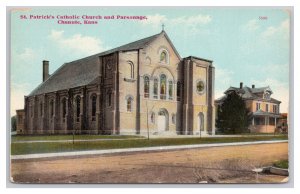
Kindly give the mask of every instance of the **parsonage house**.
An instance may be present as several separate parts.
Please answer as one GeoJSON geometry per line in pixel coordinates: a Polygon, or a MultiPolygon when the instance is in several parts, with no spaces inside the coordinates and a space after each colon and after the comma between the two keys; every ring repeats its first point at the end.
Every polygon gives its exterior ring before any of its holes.
{"type": "Polygon", "coordinates": [[[241,96],[244,101],[245,101],[246,107],[250,112],[252,116],[252,120],[250,126],[249,125],[250,132],[255,133],[274,133],[277,125],[278,120],[281,118],[280,109],[280,101],[270,97],[273,93],[269,86],[265,87],[256,88],[253,84],[251,88],[247,87],[248,86],[243,87],[242,81],[239,87],[230,87],[223,93],[226,94],[215,101],[215,106],[221,105],[226,98],[229,93],[234,92],[241,96]]]}
{"type": "Polygon", "coordinates": [[[182,59],[164,30],[158,34],[94,55],[64,64],[49,76],[49,61],[43,61],[43,82],[32,91],[25,99],[24,110],[17,110],[17,134],[23,134],[119,134],[162,135],[196,135],[200,133],[205,134],[214,134],[215,119],[214,114],[214,68],[211,60],[190,56],[182,59]]]}

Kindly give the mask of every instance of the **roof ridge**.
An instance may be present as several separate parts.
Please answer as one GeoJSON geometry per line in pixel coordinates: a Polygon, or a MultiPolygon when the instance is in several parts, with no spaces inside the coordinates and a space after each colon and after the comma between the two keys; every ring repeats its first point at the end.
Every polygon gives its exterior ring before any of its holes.
{"type": "MultiPolygon", "coordinates": [[[[131,42],[124,44],[121,45],[108,50],[103,51],[99,53],[98,53],[82,58],[72,61],[66,63],[71,63],[79,61],[88,59],[96,56],[100,56],[105,54],[105,53],[109,54],[113,52],[118,50],[119,48],[124,47],[128,45],[133,44],[138,42],[142,42],[142,41],[147,39],[151,39],[161,34],[162,32],[159,33],[151,36],[149,36],[144,38],[131,42]]],[[[147,41],[147,42],[151,42],[149,41],[151,40],[147,41]]]]}
{"type": "MultiPolygon", "coordinates": [[[[54,91],[53,83],[53,78],[57,79],[57,78],[61,76],[59,75],[61,71],[64,71],[64,67],[68,69],[74,65],[81,65],[79,66],[85,65],[95,68],[93,65],[87,65],[88,64],[90,60],[97,60],[97,57],[106,55],[111,54],[118,51],[132,50],[139,49],[145,47],[145,45],[152,41],[156,38],[161,34],[166,35],[166,34],[163,30],[162,32],[131,42],[122,45],[109,50],[103,51],[103,52],[92,55],[72,61],[68,62],[66,62],[53,72],[49,77],[30,92],[28,96],[32,96],[37,95],[46,91],[50,92],[54,91]]],[[[90,76],[87,80],[85,77],[84,83],[86,84],[91,83],[95,80],[97,76],[94,73],[91,78],[90,76]]],[[[69,83],[68,82],[69,86],[67,87],[73,87],[73,85],[69,83]]],[[[60,89],[62,88],[61,86],[60,89]]]]}

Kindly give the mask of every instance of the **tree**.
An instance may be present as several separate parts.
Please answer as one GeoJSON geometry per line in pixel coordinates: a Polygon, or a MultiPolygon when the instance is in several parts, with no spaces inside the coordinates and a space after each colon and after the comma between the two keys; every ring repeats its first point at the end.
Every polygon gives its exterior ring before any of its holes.
{"type": "Polygon", "coordinates": [[[218,106],[216,125],[216,127],[221,130],[219,131],[228,134],[236,134],[244,132],[248,132],[248,127],[250,123],[251,119],[251,117],[250,113],[246,107],[246,105],[242,98],[235,92],[234,92],[227,94],[227,95],[225,99],[222,103],[222,104],[218,106]]]}
{"type": "Polygon", "coordinates": [[[13,131],[11,132],[16,131],[16,116],[17,115],[11,117],[11,131],[13,131]]]}

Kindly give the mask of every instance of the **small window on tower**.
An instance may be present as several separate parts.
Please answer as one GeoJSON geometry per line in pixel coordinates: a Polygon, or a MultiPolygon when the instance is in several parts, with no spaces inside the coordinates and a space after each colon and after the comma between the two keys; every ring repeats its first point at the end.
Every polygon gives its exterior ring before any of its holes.
{"type": "Polygon", "coordinates": [[[128,97],[126,101],[127,108],[127,112],[132,112],[132,104],[133,98],[132,97],[128,97]]]}

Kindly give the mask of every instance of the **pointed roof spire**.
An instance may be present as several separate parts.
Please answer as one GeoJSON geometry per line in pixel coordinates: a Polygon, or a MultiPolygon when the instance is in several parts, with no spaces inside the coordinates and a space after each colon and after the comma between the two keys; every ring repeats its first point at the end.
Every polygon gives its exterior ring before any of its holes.
{"type": "Polygon", "coordinates": [[[164,31],[165,24],[163,22],[162,25],[162,31],[164,31]]]}

